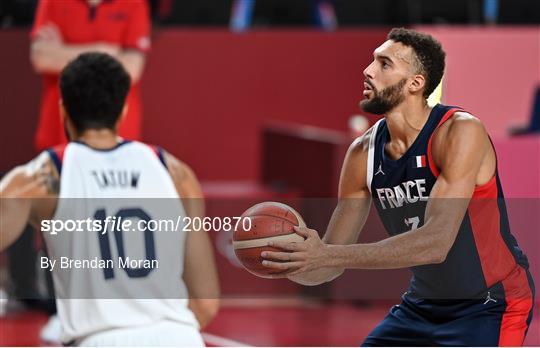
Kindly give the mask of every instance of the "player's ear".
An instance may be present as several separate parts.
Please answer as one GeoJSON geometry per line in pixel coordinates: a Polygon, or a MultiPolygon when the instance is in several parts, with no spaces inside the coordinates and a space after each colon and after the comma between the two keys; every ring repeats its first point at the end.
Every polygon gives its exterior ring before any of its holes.
{"type": "Polygon", "coordinates": [[[128,103],[125,103],[123,108],[121,112],[121,114],[118,120],[118,122],[122,122],[126,116],[129,109],[128,103]]]}
{"type": "Polygon", "coordinates": [[[417,74],[412,76],[412,78],[411,82],[409,86],[409,91],[413,94],[417,93],[422,90],[425,86],[426,84],[426,80],[424,76],[419,74],[417,74]]]}
{"type": "Polygon", "coordinates": [[[62,124],[65,122],[67,115],[67,113],[64,106],[63,101],[62,99],[59,99],[59,106],[60,116],[62,124]]]}
{"type": "Polygon", "coordinates": [[[62,99],[60,99],[59,102],[59,109],[60,113],[61,121],[64,126],[64,131],[67,139],[71,140],[76,139],[76,133],[75,128],[72,123],[66,110],[62,99]]]}
{"type": "Polygon", "coordinates": [[[118,131],[120,123],[123,122],[123,121],[126,116],[129,109],[128,105],[129,104],[125,103],[118,119],[115,125],[116,132],[117,131],[118,131]]]}

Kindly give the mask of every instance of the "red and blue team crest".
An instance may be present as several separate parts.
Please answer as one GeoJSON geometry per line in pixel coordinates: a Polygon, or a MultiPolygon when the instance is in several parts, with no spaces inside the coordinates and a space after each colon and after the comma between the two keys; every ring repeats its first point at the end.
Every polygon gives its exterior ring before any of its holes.
{"type": "Polygon", "coordinates": [[[422,168],[426,167],[426,156],[424,155],[420,155],[422,156],[415,156],[412,158],[413,162],[412,164],[413,168],[422,168]]]}

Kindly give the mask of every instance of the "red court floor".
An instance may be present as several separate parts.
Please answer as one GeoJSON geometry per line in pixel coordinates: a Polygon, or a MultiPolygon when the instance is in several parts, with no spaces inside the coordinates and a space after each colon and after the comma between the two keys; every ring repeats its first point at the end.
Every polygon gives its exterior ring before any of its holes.
{"type": "MultiPolygon", "coordinates": [[[[386,313],[389,305],[354,306],[349,304],[315,305],[281,304],[280,305],[260,304],[256,306],[248,306],[226,303],[214,321],[205,331],[204,336],[208,346],[238,346],[242,345],[259,346],[358,346],[366,335],[386,313]]],[[[48,318],[39,312],[24,311],[15,313],[11,313],[0,319],[0,346],[36,346],[45,345],[39,339],[39,330],[48,318]]],[[[525,344],[529,346],[540,346],[540,319],[537,313],[528,334],[525,344]]]]}

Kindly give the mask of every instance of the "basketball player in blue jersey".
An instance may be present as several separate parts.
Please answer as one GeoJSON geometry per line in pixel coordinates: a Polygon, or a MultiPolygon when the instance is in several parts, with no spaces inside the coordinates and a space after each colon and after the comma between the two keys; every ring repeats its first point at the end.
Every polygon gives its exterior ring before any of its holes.
{"type": "Polygon", "coordinates": [[[413,274],[408,291],[403,296],[401,304],[392,308],[389,313],[364,341],[364,346],[521,346],[531,321],[534,299],[534,286],[528,270],[528,261],[510,232],[501,184],[498,176],[495,150],[481,122],[463,109],[438,104],[433,107],[428,106],[427,98],[441,81],[445,66],[445,54],[440,44],[430,36],[402,28],[392,30],[383,44],[374,51],[374,61],[365,69],[364,98],[360,105],[367,112],[385,116],[350,146],[343,165],[339,189],[339,200],[323,239],[314,230],[299,228],[296,232],[306,238],[304,242],[294,243],[275,242],[270,245],[286,250],[282,252],[263,252],[264,265],[285,273],[275,277],[285,277],[305,285],[315,285],[335,279],[346,269],[390,269],[410,267],[413,274]],[[372,200],[390,237],[376,243],[355,244],[368,215],[372,200]]]}
{"type": "MultiPolygon", "coordinates": [[[[159,148],[117,138],[118,123],[126,110],[125,100],[131,83],[128,74],[119,62],[106,54],[87,53],[79,56],[64,69],[60,78],[61,110],[71,142],[45,152],[29,163],[13,169],[0,183],[1,204],[0,251],[16,240],[28,221],[38,226],[45,220],[89,219],[106,221],[106,216],[121,216],[125,219],[142,220],[202,216],[204,212],[201,188],[192,170],[173,156],[159,148]]],[[[219,305],[219,285],[210,240],[205,232],[156,231],[149,229],[135,232],[117,230],[104,233],[100,231],[60,232],[56,235],[44,232],[49,258],[59,263],[55,268],[51,263],[57,301],[58,313],[62,328],[62,343],[69,345],[100,346],[205,346],[199,331],[215,316],[219,305]],[[96,258],[105,264],[114,266],[87,272],[81,269],[60,269],[62,257],[82,262],[96,258]],[[122,266],[120,258],[142,256],[140,263],[122,266]]]]}

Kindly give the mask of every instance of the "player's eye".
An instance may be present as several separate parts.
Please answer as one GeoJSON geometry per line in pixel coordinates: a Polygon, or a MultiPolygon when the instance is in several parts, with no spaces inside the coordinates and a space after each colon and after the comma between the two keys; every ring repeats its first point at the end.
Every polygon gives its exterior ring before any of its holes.
{"type": "Polygon", "coordinates": [[[385,69],[389,68],[391,66],[385,61],[383,61],[382,64],[382,68],[385,69]]]}

